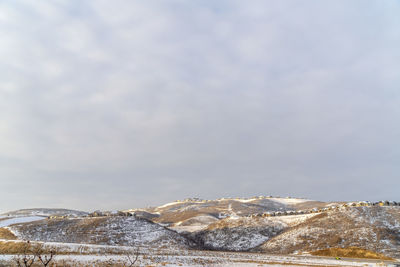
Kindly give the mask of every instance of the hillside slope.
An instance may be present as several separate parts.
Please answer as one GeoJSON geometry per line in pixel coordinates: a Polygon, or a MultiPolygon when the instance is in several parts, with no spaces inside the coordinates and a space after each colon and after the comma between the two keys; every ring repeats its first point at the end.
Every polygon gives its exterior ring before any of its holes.
{"type": "Polygon", "coordinates": [[[332,212],[322,213],[286,230],[280,234],[269,240],[254,250],[269,253],[289,254],[297,252],[305,252],[334,247],[357,247],[393,256],[399,258],[400,256],[400,207],[354,207],[332,212]]]}
{"type": "Polygon", "coordinates": [[[165,247],[176,247],[185,248],[189,246],[189,241],[175,232],[144,219],[139,219],[132,217],[127,217],[120,216],[116,217],[81,218],[75,219],[61,219],[45,220],[21,224],[12,225],[8,227],[19,239],[39,241],[55,242],[76,243],[111,245],[140,246],[165,247]]]}
{"type": "Polygon", "coordinates": [[[10,211],[2,214],[0,214],[0,217],[17,217],[38,216],[44,216],[44,217],[57,215],[55,216],[66,216],[77,217],[84,216],[88,214],[87,212],[75,210],[65,209],[61,209],[41,208],[36,208],[32,209],[22,209],[14,211],[10,211]]]}
{"type": "MultiPolygon", "coordinates": [[[[143,217],[164,225],[170,226],[179,231],[179,226],[190,226],[190,218],[209,218],[204,221],[203,228],[213,222],[214,218],[218,220],[227,217],[245,217],[254,214],[258,214],[275,211],[293,211],[306,206],[318,207],[327,205],[323,202],[313,201],[305,199],[292,198],[266,197],[243,198],[224,198],[215,200],[189,199],[168,203],[158,207],[153,207],[142,209],[132,209],[127,211],[134,213],[138,216],[143,217]]],[[[193,221],[199,227],[199,219],[193,221]]]]}
{"type": "MultiPolygon", "coordinates": [[[[358,202],[322,202],[291,198],[258,197],[245,199],[220,199],[211,201],[195,199],[190,199],[166,204],[159,207],[132,210],[107,216],[101,212],[78,218],[72,217],[67,218],[51,217],[47,220],[40,216],[24,217],[8,217],[1,219],[0,224],[11,230],[18,239],[57,242],[136,246],[143,246],[177,248],[196,248],[212,250],[251,251],[272,254],[285,254],[308,253],[331,248],[357,248],[384,254],[396,258],[400,258],[400,203],[387,201],[374,203],[364,201],[358,202]]],[[[28,216],[33,213],[25,212],[28,216]]]]}
{"type": "Polygon", "coordinates": [[[260,245],[271,238],[278,235],[285,230],[298,224],[316,215],[314,214],[308,214],[306,215],[280,216],[276,217],[253,217],[227,218],[210,224],[207,228],[201,231],[195,232],[189,235],[201,246],[208,249],[219,250],[246,251],[260,245]]]}
{"type": "Polygon", "coordinates": [[[348,207],[326,212],[320,212],[308,214],[266,217],[231,217],[217,221],[209,225],[205,229],[187,234],[201,246],[207,249],[218,250],[243,251],[253,251],[274,254],[289,254],[307,252],[335,247],[342,248],[356,247],[380,253],[398,258],[400,257],[400,207],[378,206],[368,207],[348,207]]]}

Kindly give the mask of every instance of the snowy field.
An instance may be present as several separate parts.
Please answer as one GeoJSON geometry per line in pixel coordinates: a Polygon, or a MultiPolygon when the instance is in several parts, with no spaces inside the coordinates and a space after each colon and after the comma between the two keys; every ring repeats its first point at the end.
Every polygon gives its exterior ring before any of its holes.
{"type": "MultiPolygon", "coordinates": [[[[336,260],[332,258],[316,257],[276,256],[261,255],[259,254],[251,255],[240,253],[235,253],[236,255],[220,252],[211,252],[207,254],[196,255],[193,252],[188,255],[141,255],[138,259],[138,263],[134,266],[181,266],[194,267],[207,266],[214,267],[233,266],[237,267],[244,266],[318,266],[361,266],[365,267],[392,266],[400,266],[400,263],[369,260],[347,259],[336,260]]],[[[55,258],[55,263],[68,266],[108,266],[113,264],[118,266],[123,266],[129,263],[127,256],[123,255],[57,255],[55,258]]],[[[0,255],[0,266],[9,266],[13,260],[14,255],[0,255]]]]}
{"type": "MultiPolygon", "coordinates": [[[[306,255],[299,255],[281,256],[253,253],[187,250],[155,249],[143,247],[139,249],[139,255],[138,260],[135,266],[150,266],[154,267],[159,266],[183,266],[194,267],[207,266],[214,267],[231,266],[235,267],[248,266],[353,266],[368,266],[372,267],[377,266],[400,266],[400,262],[393,262],[377,260],[353,259],[342,259],[338,260],[331,257],[318,257],[306,255]]],[[[49,242],[44,244],[49,247],[57,248],[58,253],[54,259],[58,266],[126,266],[129,262],[127,254],[129,253],[131,257],[135,254],[131,247],[106,246],[58,243],[51,243],[49,242]],[[107,251],[113,251],[113,253],[107,253],[107,251]]],[[[12,262],[15,255],[0,255],[0,266],[12,266],[12,262]]],[[[11,242],[22,242],[20,241],[8,241],[11,242]]]]}

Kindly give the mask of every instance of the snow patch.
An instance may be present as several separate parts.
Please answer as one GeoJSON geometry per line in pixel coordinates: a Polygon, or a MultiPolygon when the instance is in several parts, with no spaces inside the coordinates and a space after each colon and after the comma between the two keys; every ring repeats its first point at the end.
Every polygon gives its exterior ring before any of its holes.
{"type": "Polygon", "coordinates": [[[19,217],[3,220],[0,221],[0,227],[5,227],[10,225],[22,223],[26,223],[36,221],[45,219],[45,217],[37,216],[29,216],[27,217],[19,217]]]}
{"type": "Polygon", "coordinates": [[[277,202],[282,204],[289,205],[297,204],[312,201],[307,199],[290,198],[270,198],[270,200],[277,202]]]}

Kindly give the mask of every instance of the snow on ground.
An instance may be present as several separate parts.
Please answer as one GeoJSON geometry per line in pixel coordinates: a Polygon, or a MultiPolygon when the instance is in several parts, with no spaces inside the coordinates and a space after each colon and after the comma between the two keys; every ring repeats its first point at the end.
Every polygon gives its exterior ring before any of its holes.
{"type": "Polygon", "coordinates": [[[198,215],[182,221],[175,223],[176,226],[186,226],[191,225],[189,226],[198,225],[208,225],[211,223],[218,221],[218,219],[213,216],[207,215],[198,215]]]}
{"type": "Polygon", "coordinates": [[[58,242],[81,243],[87,243],[109,245],[135,245],[156,244],[159,246],[188,246],[188,240],[175,232],[167,229],[159,225],[143,219],[138,219],[134,217],[117,216],[115,217],[104,217],[46,220],[32,223],[20,224],[9,226],[15,235],[20,239],[36,241],[58,242]]]}
{"type": "Polygon", "coordinates": [[[13,224],[24,223],[36,221],[45,219],[45,217],[37,216],[29,216],[27,217],[20,217],[12,218],[8,219],[0,220],[0,227],[6,227],[13,224]]]}
{"type": "Polygon", "coordinates": [[[236,198],[232,200],[238,201],[244,203],[252,202],[258,200],[258,198],[243,199],[241,198],[236,198]]]}
{"type": "Polygon", "coordinates": [[[291,215],[285,216],[269,217],[272,221],[276,220],[286,224],[288,226],[293,226],[303,222],[310,218],[315,216],[320,213],[314,213],[312,214],[291,215]]]}
{"type": "Polygon", "coordinates": [[[196,225],[192,226],[176,226],[168,227],[168,228],[173,230],[179,233],[188,232],[195,232],[203,230],[207,228],[209,226],[207,225],[196,225]]]}
{"type": "Polygon", "coordinates": [[[157,207],[156,209],[160,209],[171,206],[179,204],[182,204],[182,202],[174,201],[176,202],[167,203],[163,205],[157,207]]]}
{"type": "Polygon", "coordinates": [[[292,205],[307,202],[311,200],[306,199],[290,198],[269,198],[270,200],[283,204],[288,205],[292,205]]]}
{"type": "Polygon", "coordinates": [[[356,207],[343,210],[323,213],[313,220],[309,220],[304,224],[288,229],[262,245],[259,249],[266,252],[281,253],[285,254],[292,253],[296,251],[313,251],[329,247],[358,247],[378,252],[393,257],[400,257],[398,241],[400,220],[399,207],[356,207]]]}
{"type": "Polygon", "coordinates": [[[206,228],[212,223],[218,221],[218,219],[213,216],[207,215],[200,215],[188,219],[183,221],[180,221],[169,227],[168,228],[172,229],[178,232],[191,232],[200,231],[206,228]]]}
{"type": "MultiPolygon", "coordinates": [[[[167,266],[172,267],[179,266],[196,267],[211,266],[218,267],[229,266],[236,267],[249,266],[253,267],[260,266],[360,266],[369,267],[387,266],[394,267],[399,266],[400,261],[387,261],[363,259],[352,259],[344,258],[337,260],[332,257],[321,257],[306,255],[273,255],[261,253],[232,252],[212,251],[179,249],[167,248],[162,249],[149,247],[139,247],[139,261],[137,266],[167,266]]],[[[79,244],[61,243],[45,242],[45,247],[52,248],[56,247],[58,252],[72,252],[72,254],[64,253],[60,253],[55,257],[56,263],[66,262],[75,266],[106,266],[103,264],[118,264],[115,266],[122,266],[128,262],[127,251],[131,252],[130,255],[135,251],[136,247],[120,246],[111,246],[87,244],[79,244]]],[[[0,255],[0,266],[8,266],[16,255],[0,255]]],[[[1,240],[4,242],[24,242],[19,240],[11,241],[1,240]]],[[[31,242],[32,245],[39,242],[31,242]]]]}
{"type": "MultiPolygon", "coordinates": [[[[144,254],[141,254],[138,260],[140,266],[167,266],[171,267],[180,266],[194,267],[209,266],[221,267],[226,266],[238,267],[247,266],[323,266],[359,266],[370,267],[387,266],[393,267],[397,266],[398,262],[384,262],[379,260],[349,259],[345,259],[337,260],[332,257],[296,256],[286,256],[282,255],[278,256],[262,254],[248,253],[218,252],[208,251],[170,251],[166,250],[162,251],[148,251],[144,254]]],[[[55,262],[66,262],[77,266],[82,265],[100,265],[100,263],[110,263],[123,265],[127,263],[128,259],[126,255],[119,255],[112,254],[108,255],[56,255],[55,262]]],[[[11,261],[14,255],[0,255],[0,264],[11,261]]]]}
{"type": "Polygon", "coordinates": [[[246,251],[254,248],[262,244],[273,237],[277,236],[285,229],[299,224],[316,215],[317,214],[306,214],[302,215],[279,216],[273,217],[259,217],[253,218],[247,217],[235,218],[229,217],[209,225],[204,231],[195,233],[192,232],[195,240],[200,240],[203,245],[210,249],[221,250],[246,251]]]}
{"type": "Polygon", "coordinates": [[[24,217],[39,216],[43,216],[45,217],[54,215],[61,216],[65,216],[63,215],[76,217],[83,216],[87,215],[87,212],[65,209],[43,208],[35,208],[31,209],[23,209],[12,211],[6,212],[8,213],[1,214],[1,216],[14,217],[24,217]]]}

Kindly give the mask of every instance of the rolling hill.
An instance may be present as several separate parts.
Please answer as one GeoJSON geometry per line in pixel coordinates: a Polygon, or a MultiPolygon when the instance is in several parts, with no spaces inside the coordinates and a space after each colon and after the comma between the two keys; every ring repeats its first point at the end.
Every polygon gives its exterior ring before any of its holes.
{"type": "Polygon", "coordinates": [[[254,197],[252,198],[235,198],[211,200],[189,199],[169,203],[156,207],[129,210],[122,212],[96,212],[88,214],[84,212],[45,209],[35,210],[23,210],[9,213],[0,220],[3,238],[8,236],[18,239],[49,242],[128,246],[144,246],[156,248],[197,249],[232,251],[245,251],[272,254],[306,254],[318,251],[338,251],[349,249],[370,251],[400,259],[400,203],[384,201],[377,203],[363,202],[323,202],[296,198],[254,197]],[[42,216],[58,214],[46,219],[42,216]]]}

